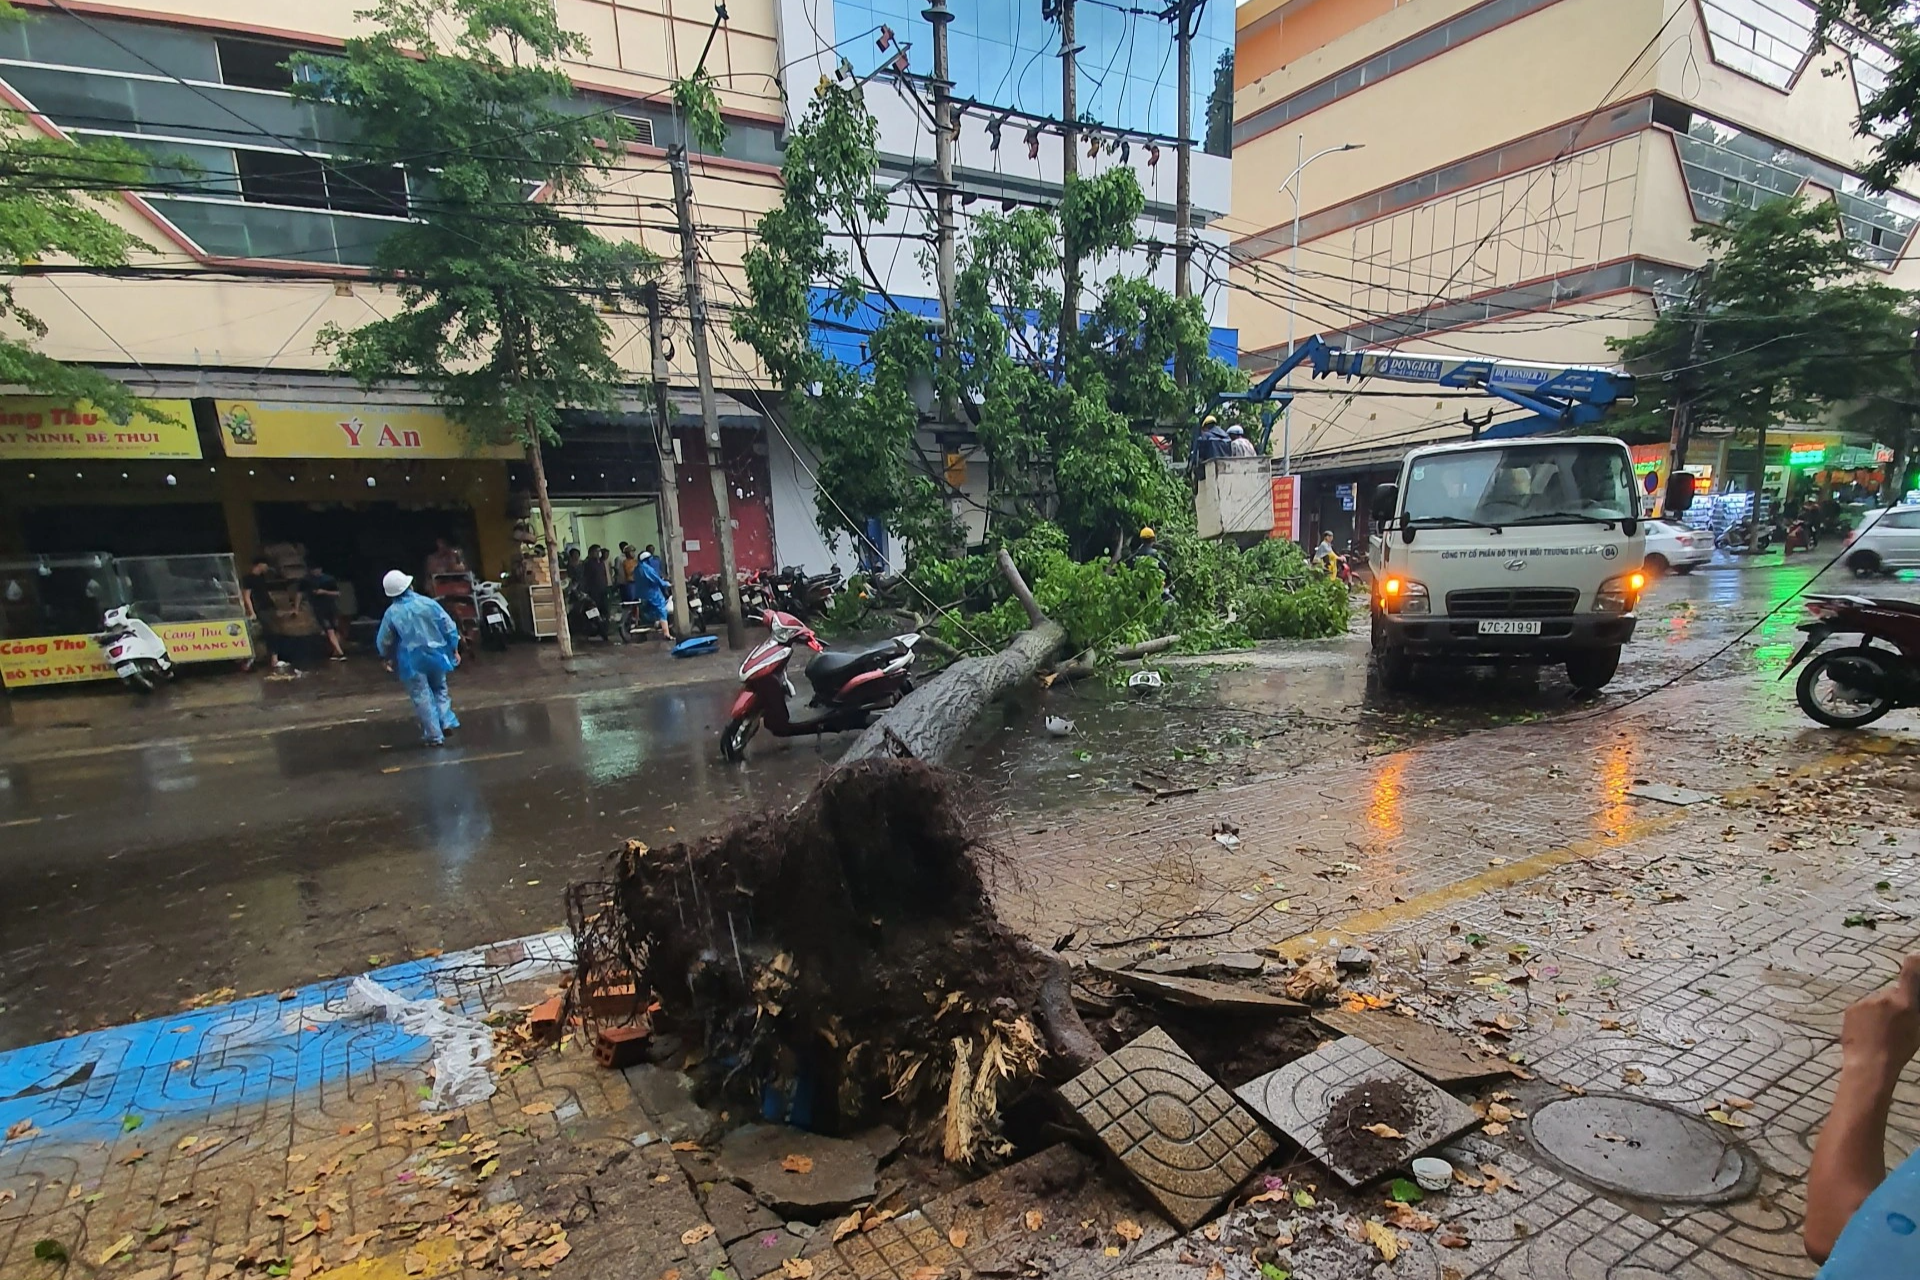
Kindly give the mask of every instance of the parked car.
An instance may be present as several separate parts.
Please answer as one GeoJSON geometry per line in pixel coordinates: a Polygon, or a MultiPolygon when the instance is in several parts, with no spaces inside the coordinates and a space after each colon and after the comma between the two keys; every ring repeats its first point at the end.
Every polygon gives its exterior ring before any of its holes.
{"type": "Polygon", "coordinates": [[[1858,525],[1848,536],[1843,562],[1857,576],[1864,577],[1905,568],[1920,568],[1920,506],[1901,505],[1895,507],[1870,509],[1863,514],[1858,525]]]}
{"type": "Polygon", "coordinates": [[[1645,522],[1646,538],[1645,571],[1652,575],[1661,575],[1670,571],[1683,575],[1712,560],[1714,549],[1712,535],[1694,531],[1666,520],[1650,519],[1645,522]]]}

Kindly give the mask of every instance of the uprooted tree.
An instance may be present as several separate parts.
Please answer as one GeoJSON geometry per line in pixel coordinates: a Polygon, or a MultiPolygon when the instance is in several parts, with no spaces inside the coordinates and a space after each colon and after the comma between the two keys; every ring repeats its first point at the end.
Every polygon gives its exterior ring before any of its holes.
{"type": "Polygon", "coordinates": [[[1072,1007],[1064,962],[1022,938],[996,918],[981,869],[993,865],[957,811],[951,778],[916,760],[870,760],[836,769],[800,807],[745,819],[718,835],[657,850],[632,844],[621,858],[611,907],[642,987],[656,994],[659,1024],[686,1037],[696,1079],[707,1094],[806,1119],[810,1127],[840,1133],[884,1121],[935,1141],[948,1159],[962,1164],[1005,1153],[1000,1111],[1015,1091],[1044,1075],[1060,1080],[1102,1055],[1072,1007]]]}

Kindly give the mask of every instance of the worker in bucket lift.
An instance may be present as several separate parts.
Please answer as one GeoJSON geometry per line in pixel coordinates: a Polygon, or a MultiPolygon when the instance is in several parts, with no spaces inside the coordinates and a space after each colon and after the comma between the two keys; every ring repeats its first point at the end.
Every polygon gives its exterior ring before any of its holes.
{"type": "Polygon", "coordinates": [[[406,688],[421,728],[424,745],[442,747],[445,733],[459,727],[447,691],[447,676],[459,663],[459,630],[440,603],[412,590],[412,578],[396,569],[383,577],[383,588],[389,599],[375,642],[388,670],[395,673],[406,688]]]}
{"type": "Polygon", "coordinates": [[[1247,438],[1243,427],[1237,424],[1226,429],[1229,440],[1227,455],[1231,457],[1257,457],[1257,451],[1252,441],[1247,438]]]}

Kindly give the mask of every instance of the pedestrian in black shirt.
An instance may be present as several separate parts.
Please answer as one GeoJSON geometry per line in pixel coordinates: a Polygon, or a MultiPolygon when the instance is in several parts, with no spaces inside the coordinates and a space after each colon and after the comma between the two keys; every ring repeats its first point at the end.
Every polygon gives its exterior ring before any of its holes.
{"type": "Polygon", "coordinates": [[[318,565],[310,564],[306,573],[299,583],[299,589],[307,599],[316,621],[331,650],[331,661],[346,661],[339,629],[338,605],[340,592],[336,580],[318,565]]]}
{"type": "Polygon", "coordinates": [[[271,566],[264,557],[256,557],[250,571],[241,581],[244,602],[253,638],[257,641],[264,640],[271,658],[272,674],[281,675],[293,673],[293,668],[285,657],[285,637],[278,632],[276,618],[277,608],[270,591],[271,566]]]}

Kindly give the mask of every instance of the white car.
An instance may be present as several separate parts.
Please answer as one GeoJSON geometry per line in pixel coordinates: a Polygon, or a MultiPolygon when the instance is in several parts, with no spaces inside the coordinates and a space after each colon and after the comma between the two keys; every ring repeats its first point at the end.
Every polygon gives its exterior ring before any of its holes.
{"type": "Polygon", "coordinates": [[[1665,520],[1649,519],[1644,522],[1646,537],[1645,571],[1655,576],[1670,572],[1687,575],[1697,567],[1710,562],[1714,553],[1712,534],[1691,530],[1665,520]]]}
{"type": "Polygon", "coordinates": [[[1920,568],[1920,506],[1901,505],[1896,507],[1872,509],[1864,513],[1860,523],[1849,537],[1843,563],[1858,576],[1885,573],[1904,568],[1920,568]]]}

